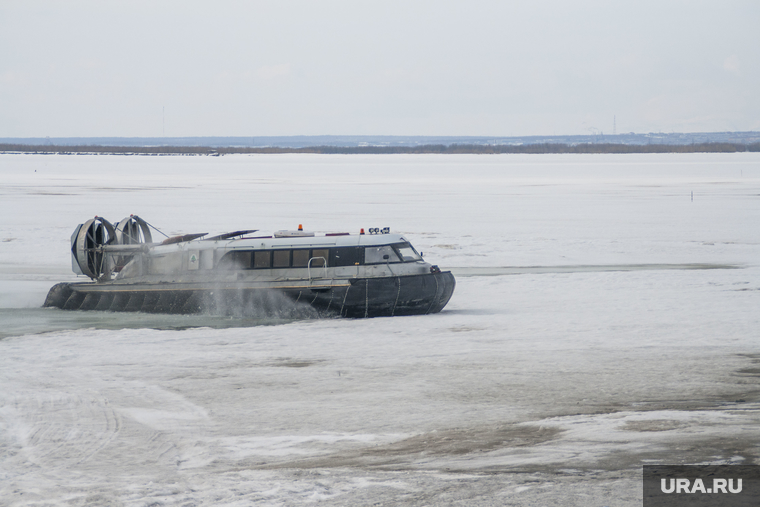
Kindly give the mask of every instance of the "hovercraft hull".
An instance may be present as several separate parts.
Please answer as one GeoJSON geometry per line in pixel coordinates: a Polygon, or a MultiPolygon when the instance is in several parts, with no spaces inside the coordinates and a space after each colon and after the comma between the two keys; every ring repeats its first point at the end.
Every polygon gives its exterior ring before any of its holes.
{"type": "Polygon", "coordinates": [[[446,306],[455,288],[455,278],[448,272],[369,278],[337,279],[296,283],[290,282],[278,284],[228,283],[181,283],[177,284],[155,283],[60,283],[49,290],[44,306],[71,310],[84,310],[184,314],[204,313],[230,315],[256,315],[281,314],[284,300],[292,303],[291,308],[309,306],[321,316],[337,316],[353,318],[430,314],[439,312],[446,306]]]}

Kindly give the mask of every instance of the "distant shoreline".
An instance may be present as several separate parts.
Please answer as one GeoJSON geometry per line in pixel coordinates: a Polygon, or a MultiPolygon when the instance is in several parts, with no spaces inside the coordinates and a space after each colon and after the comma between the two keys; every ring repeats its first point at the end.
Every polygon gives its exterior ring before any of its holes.
{"type": "Polygon", "coordinates": [[[692,144],[654,144],[638,145],[609,143],[591,144],[574,144],[548,143],[523,145],[437,144],[413,146],[317,146],[293,148],[283,147],[215,147],[193,146],[113,146],[79,145],[70,146],[11,144],[0,144],[0,154],[86,154],[139,155],[198,155],[217,156],[229,154],[289,154],[296,153],[319,154],[612,154],[647,153],[717,153],[760,152],[760,142],[746,144],[740,143],[709,142],[692,144]]]}

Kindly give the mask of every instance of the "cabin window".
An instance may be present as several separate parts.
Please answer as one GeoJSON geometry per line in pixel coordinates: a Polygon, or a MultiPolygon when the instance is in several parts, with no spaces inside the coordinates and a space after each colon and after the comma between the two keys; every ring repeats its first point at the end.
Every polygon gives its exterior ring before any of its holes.
{"type": "Polygon", "coordinates": [[[409,243],[403,243],[405,244],[396,245],[397,251],[403,262],[417,261],[421,259],[420,255],[416,251],[409,243]]]}
{"type": "Polygon", "coordinates": [[[321,267],[325,266],[326,260],[329,259],[329,249],[313,249],[311,256],[313,260],[311,260],[311,267],[321,267]]]}
{"type": "Polygon", "coordinates": [[[232,270],[241,269],[247,269],[251,267],[252,252],[248,251],[232,251],[223,256],[218,265],[218,269],[232,270]]]}
{"type": "Polygon", "coordinates": [[[307,267],[310,256],[309,250],[293,250],[292,261],[292,267],[307,267]]]}
{"type": "Polygon", "coordinates": [[[333,256],[330,265],[335,266],[354,266],[362,263],[362,259],[361,255],[363,252],[363,248],[359,247],[341,247],[339,248],[333,248],[332,251],[333,256]]]}
{"type": "Polygon", "coordinates": [[[377,264],[419,261],[421,257],[408,242],[400,244],[368,247],[342,247],[313,249],[234,251],[226,253],[219,261],[217,269],[225,270],[283,268],[293,267],[304,268],[308,266],[315,267],[331,266],[342,267],[366,264],[377,264]]]}
{"type": "Polygon", "coordinates": [[[273,260],[272,267],[277,268],[286,268],[290,266],[290,250],[275,250],[273,253],[273,260]]]}
{"type": "Polygon", "coordinates": [[[271,267],[271,251],[255,251],[254,254],[254,268],[267,268],[271,267]]]}
{"type": "Polygon", "coordinates": [[[389,245],[383,245],[385,246],[369,247],[365,247],[365,264],[391,263],[397,263],[401,261],[393,248],[389,245]]]}

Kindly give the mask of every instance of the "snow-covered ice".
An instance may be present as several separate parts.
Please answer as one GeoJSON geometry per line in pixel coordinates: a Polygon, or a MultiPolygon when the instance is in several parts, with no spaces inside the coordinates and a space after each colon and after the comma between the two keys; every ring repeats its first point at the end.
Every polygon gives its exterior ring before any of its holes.
{"type": "Polygon", "coordinates": [[[0,416],[0,505],[369,505],[641,505],[640,466],[653,463],[760,463],[760,311],[760,153],[733,154],[490,156],[334,156],[300,155],[200,157],[0,155],[0,416]],[[164,316],[39,309],[50,285],[70,279],[69,237],[75,226],[96,214],[115,221],[136,213],[168,234],[304,227],[321,232],[388,226],[407,235],[429,261],[455,272],[458,286],[449,305],[438,315],[357,320],[240,320],[209,316],[164,316]]]}

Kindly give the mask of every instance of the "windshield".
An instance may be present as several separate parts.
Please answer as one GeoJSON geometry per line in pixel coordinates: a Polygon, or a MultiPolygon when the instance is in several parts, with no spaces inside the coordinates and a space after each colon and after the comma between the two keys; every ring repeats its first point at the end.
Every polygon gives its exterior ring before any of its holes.
{"type": "Polygon", "coordinates": [[[416,261],[420,260],[421,258],[420,256],[410,244],[406,243],[406,244],[397,245],[397,250],[403,262],[416,261]]]}

